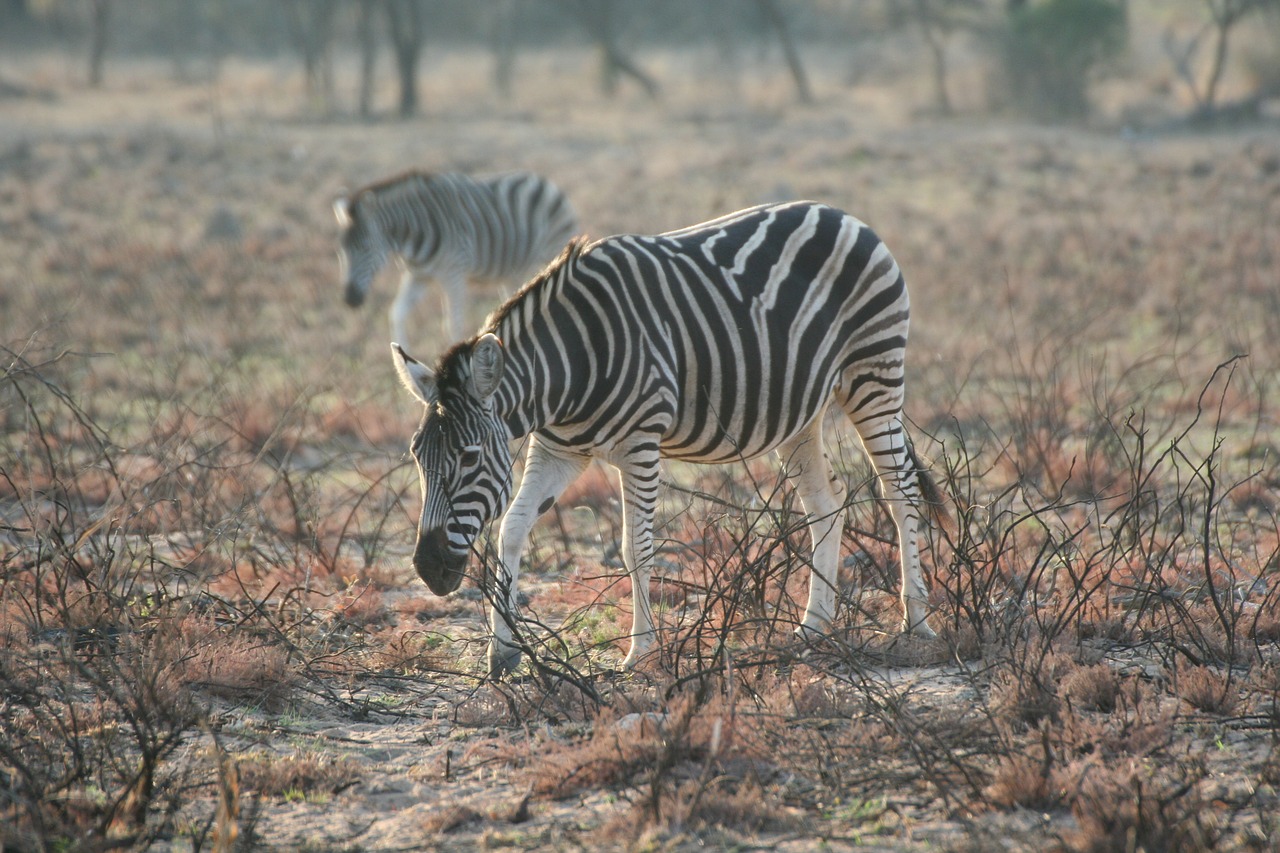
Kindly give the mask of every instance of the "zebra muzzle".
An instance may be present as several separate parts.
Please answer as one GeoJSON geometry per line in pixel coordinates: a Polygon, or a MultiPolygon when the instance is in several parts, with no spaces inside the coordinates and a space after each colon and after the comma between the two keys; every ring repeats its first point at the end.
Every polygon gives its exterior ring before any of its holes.
{"type": "Polygon", "coordinates": [[[347,305],[354,308],[362,305],[365,298],[365,291],[353,282],[349,282],[346,286],[345,291],[345,301],[347,305]]]}
{"type": "Polygon", "coordinates": [[[462,582],[467,559],[467,554],[456,554],[449,549],[447,535],[442,528],[424,533],[420,531],[416,543],[413,559],[414,568],[431,591],[437,595],[444,596],[456,590],[462,582]]]}

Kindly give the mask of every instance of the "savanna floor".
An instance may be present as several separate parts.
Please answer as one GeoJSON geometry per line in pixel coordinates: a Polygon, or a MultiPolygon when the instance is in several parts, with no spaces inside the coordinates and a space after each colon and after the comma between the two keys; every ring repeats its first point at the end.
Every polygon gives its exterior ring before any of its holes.
{"type": "MultiPolygon", "coordinates": [[[[420,118],[369,122],[306,109],[295,68],[227,60],[215,79],[180,83],[164,64],[120,63],[99,92],[70,85],[63,62],[33,56],[0,72],[28,90],[0,101],[0,821],[3,849],[100,848],[108,837],[153,849],[404,850],[433,849],[1276,849],[1280,844],[1280,591],[1280,461],[1280,135],[1271,124],[1216,130],[1042,127],[977,113],[946,120],[920,115],[918,91],[816,73],[817,102],[794,105],[783,77],[705,78],[696,59],[657,58],[664,96],[597,94],[588,56],[528,56],[509,99],[490,92],[484,56],[456,53],[427,68],[420,118]],[[405,448],[419,414],[392,374],[386,314],[396,277],[386,270],[360,312],[341,304],[331,203],[345,189],[409,168],[543,172],[567,191],[591,235],[668,229],[761,201],[813,197],[868,221],[896,253],[913,294],[908,403],[917,445],[955,502],[926,542],[938,640],[899,638],[893,534],[847,433],[835,454],[851,486],[839,619],[827,641],[805,646],[791,634],[806,584],[806,539],[773,463],[667,470],[656,581],[664,643],[638,673],[617,674],[631,603],[615,543],[621,528],[613,476],[592,468],[537,528],[522,586],[537,665],[500,684],[484,683],[484,594],[473,579],[449,599],[432,598],[408,564],[419,497],[405,448]]],[[[436,294],[419,311],[410,351],[427,360],[443,348],[436,294]]],[[[475,293],[474,323],[504,295],[493,287],[475,293]]]]}

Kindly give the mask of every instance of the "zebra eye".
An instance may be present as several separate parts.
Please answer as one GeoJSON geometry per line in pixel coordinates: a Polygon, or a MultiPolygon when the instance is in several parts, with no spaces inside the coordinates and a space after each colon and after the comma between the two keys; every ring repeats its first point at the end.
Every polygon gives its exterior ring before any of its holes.
{"type": "Polygon", "coordinates": [[[480,452],[479,448],[471,447],[462,449],[459,458],[460,465],[464,468],[474,468],[480,462],[480,452]]]}

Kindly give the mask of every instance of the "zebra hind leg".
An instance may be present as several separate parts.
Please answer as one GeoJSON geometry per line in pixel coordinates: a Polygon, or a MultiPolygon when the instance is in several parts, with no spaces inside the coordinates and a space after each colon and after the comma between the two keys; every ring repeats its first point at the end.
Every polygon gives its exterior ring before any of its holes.
{"type": "Polygon", "coordinates": [[[657,437],[641,436],[635,438],[609,458],[620,473],[624,510],[622,538],[622,554],[631,582],[633,612],[630,648],[622,663],[623,670],[632,670],[652,646],[656,633],[650,597],[650,584],[653,556],[653,527],[659,478],[660,454],[657,437]]]}
{"type": "Polygon", "coordinates": [[[882,498],[887,505],[898,532],[901,567],[901,595],[904,613],[903,630],[924,637],[937,636],[928,622],[928,593],[924,583],[917,536],[920,524],[922,503],[920,475],[917,470],[918,463],[910,445],[902,418],[900,405],[890,408],[878,408],[871,413],[860,412],[855,400],[843,406],[855,426],[867,455],[879,478],[882,488],[882,498]]]}
{"type": "Polygon", "coordinates": [[[844,515],[843,499],[847,490],[842,480],[836,476],[826,455],[823,439],[824,413],[819,412],[808,429],[778,449],[778,454],[807,515],[813,551],[808,601],[797,633],[804,635],[821,634],[829,625],[835,613],[839,554],[844,515]]]}

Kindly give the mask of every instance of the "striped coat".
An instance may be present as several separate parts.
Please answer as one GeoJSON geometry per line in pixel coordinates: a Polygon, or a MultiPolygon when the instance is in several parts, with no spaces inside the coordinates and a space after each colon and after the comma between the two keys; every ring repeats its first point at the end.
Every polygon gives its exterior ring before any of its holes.
{"type": "Polygon", "coordinates": [[[531,435],[523,482],[501,523],[499,584],[491,614],[490,670],[499,675],[520,660],[512,639],[519,562],[530,527],[593,458],[603,459],[621,472],[624,506],[623,556],[632,578],[634,606],[632,647],[623,665],[634,665],[655,633],[647,594],[660,460],[665,457],[711,464],[778,452],[810,517],[814,565],[801,631],[820,631],[832,617],[845,486],[830,468],[823,445],[823,412],[834,403],[850,417],[878,474],[900,535],[905,627],[931,635],[916,537],[922,510],[935,506],[939,496],[912,449],[902,418],[909,299],[897,263],[874,232],[848,214],[820,204],[797,202],[751,208],[704,224],[655,236],[622,236],[571,245],[561,258],[491,315],[481,334],[454,347],[431,369],[396,349],[396,364],[406,385],[427,407],[411,450],[423,476],[424,502],[413,563],[430,588],[445,594],[460,582],[468,553],[483,524],[503,511],[510,486],[509,439],[531,435]]]}

